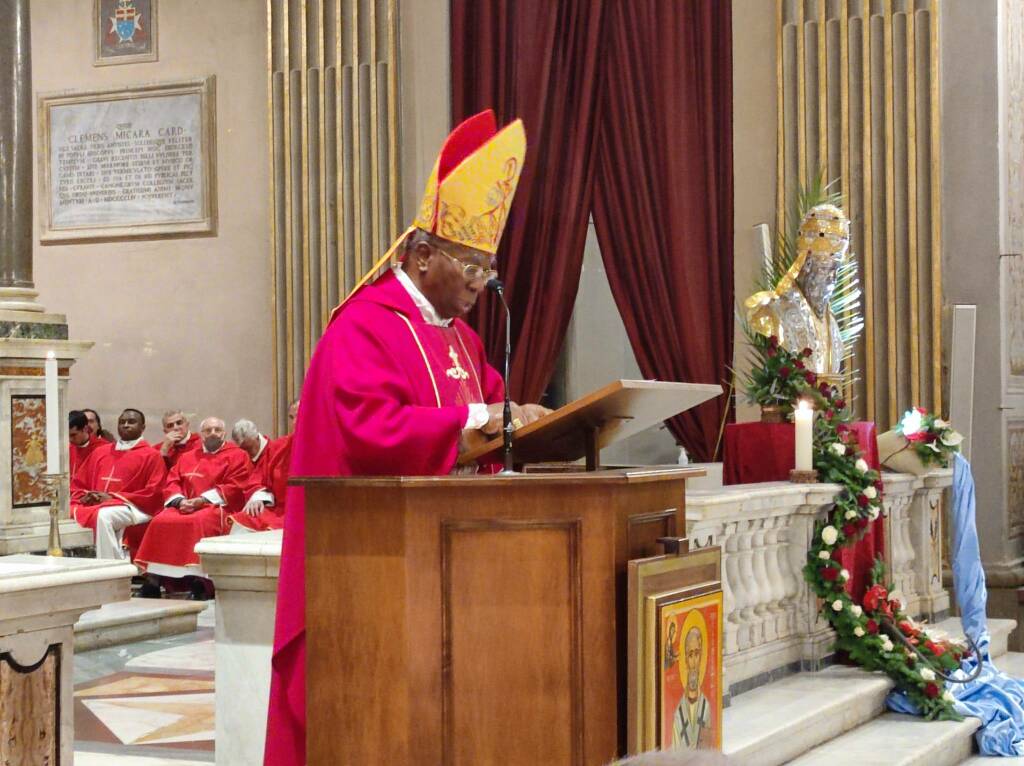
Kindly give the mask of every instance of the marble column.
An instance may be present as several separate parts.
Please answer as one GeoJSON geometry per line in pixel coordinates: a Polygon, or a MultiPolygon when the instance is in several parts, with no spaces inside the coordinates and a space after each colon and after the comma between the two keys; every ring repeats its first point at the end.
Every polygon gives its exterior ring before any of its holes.
{"type": "Polygon", "coordinates": [[[43,308],[36,302],[37,292],[34,288],[32,254],[33,208],[32,168],[33,156],[32,123],[33,106],[31,68],[31,45],[29,0],[0,0],[0,18],[5,20],[0,26],[0,104],[5,105],[0,111],[0,310],[10,310],[42,312],[43,308]]]}

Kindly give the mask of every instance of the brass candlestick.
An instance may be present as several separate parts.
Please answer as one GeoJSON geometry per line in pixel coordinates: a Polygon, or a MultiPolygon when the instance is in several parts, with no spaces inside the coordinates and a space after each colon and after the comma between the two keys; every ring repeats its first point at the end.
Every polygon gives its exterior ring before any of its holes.
{"type": "Polygon", "coordinates": [[[58,518],[65,494],[67,473],[43,473],[42,478],[50,495],[49,524],[47,555],[59,557],[64,555],[62,549],[60,539],[58,518]]]}

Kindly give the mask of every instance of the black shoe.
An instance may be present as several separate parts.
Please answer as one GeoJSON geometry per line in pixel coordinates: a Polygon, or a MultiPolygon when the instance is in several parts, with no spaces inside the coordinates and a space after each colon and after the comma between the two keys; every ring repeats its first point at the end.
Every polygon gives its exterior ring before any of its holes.
{"type": "Polygon", "coordinates": [[[207,584],[204,580],[197,578],[190,585],[190,592],[189,599],[195,601],[208,601],[212,596],[212,588],[208,588],[207,584]]]}
{"type": "Polygon", "coordinates": [[[160,586],[152,583],[146,582],[141,586],[136,595],[142,598],[154,598],[158,599],[162,597],[161,589],[160,586]]]}

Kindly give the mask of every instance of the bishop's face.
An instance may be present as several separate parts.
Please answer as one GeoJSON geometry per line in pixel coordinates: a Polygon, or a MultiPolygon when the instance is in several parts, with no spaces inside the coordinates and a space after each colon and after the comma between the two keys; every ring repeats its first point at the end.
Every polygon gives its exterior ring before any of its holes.
{"type": "Polygon", "coordinates": [[[445,242],[437,247],[422,243],[416,247],[416,265],[419,270],[420,289],[440,316],[445,319],[463,317],[471,311],[493,270],[493,255],[451,242],[445,242]]]}
{"type": "Polygon", "coordinates": [[[216,452],[223,445],[226,432],[224,423],[218,419],[208,419],[201,424],[200,433],[204,447],[207,452],[216,452]]]}

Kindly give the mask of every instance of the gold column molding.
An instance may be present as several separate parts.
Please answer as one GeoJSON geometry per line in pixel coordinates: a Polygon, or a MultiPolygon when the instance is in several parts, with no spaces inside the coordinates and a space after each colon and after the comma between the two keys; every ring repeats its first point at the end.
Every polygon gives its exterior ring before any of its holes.
{"type": "Polygon", "coordinates": [[[268,128],[271,139],[271,223],[275,367],[274,372],[274,408],[278,432],[284,431],[287,406],[300,392],[308,362],[333,306],[398,233],[399,195],[398,0],[267,0],[268,128]]]}
{"type": "Polygon", "coordinates": [[[860,415],[887,427],[911,404],[942,412],[941,177],[938,63],[939,29],[938,0],[776,0],[777,150],[776,220],[782,226],[798,184],[806,184],[823,169],[828,179],[841,178],[840,192],[854,227],[854,250],[860,260],[865,320],[864,348],[858,356],[860,376],[854,387],[860,415]]]}

